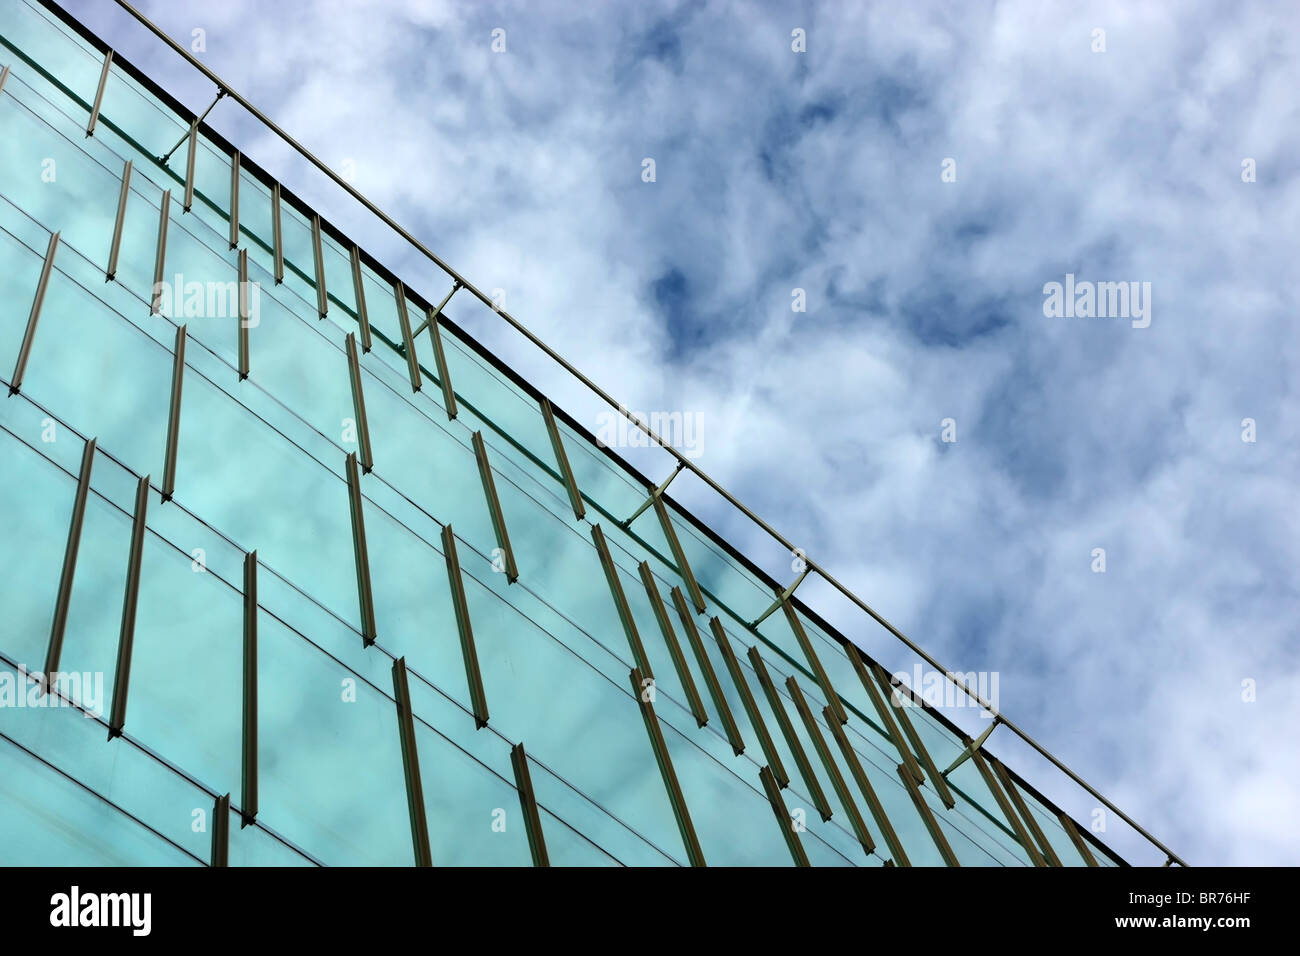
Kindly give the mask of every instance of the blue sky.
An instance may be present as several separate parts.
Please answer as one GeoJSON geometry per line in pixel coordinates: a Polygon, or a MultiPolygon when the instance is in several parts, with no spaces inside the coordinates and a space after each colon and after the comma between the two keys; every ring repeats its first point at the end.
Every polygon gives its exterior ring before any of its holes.
{"type": "MultiPolygon", "coordinates": [[[[204,62],[392,215],[481,288],[506,290],[506,309],[632,409],[694,412],[701,421],[701,466],[926,649],[954,669],[999,671],[1002,710],[1192,863],[1295,863],[1300,857],[1300,758],[1293,739],[1300,715],[1296,398],[1300,351],[1293,263],[1300,220],[1300,36],[1295,9],[1284,4],[930,3],[891,4],[330,2],[284,5],[169,0],[140,7],[177,39],[205,30],[204,62]],[[1043,286],[1070,273],[1081,280],[1151,282],[1151,325],[1135,329],[1127,319],[1045,317],[1043,286]],[[807,312],[791,311],[793,289],[805,289],[807,312]],[[1093,548],[1106,549],[1106,573],[1093,572],[1093,548]],[[793,29],[806,31],[806,53],[791,50],[793,29]],[[957,441],[941,442],[941,421],[952,418],[957,441]],[[506,51],[492,52],[493,29],[505,29],[506,51]],[[655,159],[655,182],[642,181],[643,159],[655,159]],[[1244,418],[1256,421],[1256,441],[1242,441],[1244,418]],[[940,178],[946,158],[955,160],[955,182],[940,178]]],[[[218,105],[211,124],[386,260],[441,299],[428,265],[364,217],[231,103],[218,105]]],[[[66,6],[196,111],[207,107],[212,88],[114,5],[80,0],[66,6]]],[[[486,311],[448,311],[595,431],[600,406],[486,311]]],[[[685,477],[673,489],[726,536],[784,579],[782,549],[685,477]]],[[[812,578],[800,594],[890,667],[911,667],[898,645],[812,578]]],[[[1088,811],[999,729],[989,746],[1085,820],[1088,811]]],[[[654,476],[668,474],[662,453],[629,451],[654,476]]],[[[1119,833],[1114,842],[1137,862],[1162,862],[1119,833]]]]}

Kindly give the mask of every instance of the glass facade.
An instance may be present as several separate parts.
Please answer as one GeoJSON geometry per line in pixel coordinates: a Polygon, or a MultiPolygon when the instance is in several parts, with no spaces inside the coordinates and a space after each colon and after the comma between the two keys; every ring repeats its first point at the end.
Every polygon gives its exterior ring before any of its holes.
{"type": "Polygon", "coordinates": [[[1120,857],[984,750],[939,714],[893,692],[884,669],[788,593],[773,606],[774,583],[443,315],[454,281],[427,300],[126,64],[57,11],[30,0],[4,0],[0,17],[0,376],[0,487],[7,614],[0,647],[0,864],[223,865],[1123,865],[1120,857]]]}

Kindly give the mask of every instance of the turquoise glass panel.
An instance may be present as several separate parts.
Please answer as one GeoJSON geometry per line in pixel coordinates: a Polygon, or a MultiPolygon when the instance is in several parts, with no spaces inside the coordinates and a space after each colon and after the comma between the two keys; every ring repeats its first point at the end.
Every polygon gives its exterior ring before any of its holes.
{"type": "Polygon", "coordinates": [[[82,787],[76,780],[55,770],[0,736],[0,803],[5,809],[0,815],[0,866],[193,866],[199,862],[152,832],[136,818],[106,801],[103,797],[82,787]]]}
{"type": "MultiPolygon", "coordinates": [[[[43,671],[75,491],[75,481],[48,460],[22,442],[40,442],[40,433],[21,435],[33,424],[30,419],[16,421],[11,409],[15,402],[0,404],[0,462],[0,520],[10,541],[24,543],[23,559],[6,562],[7,599],[4,630],[0,632],[0,653],[31,671],[43,671]]],[[[64,440],[71,444],[81,444],[70,434],[64,440]]]]}

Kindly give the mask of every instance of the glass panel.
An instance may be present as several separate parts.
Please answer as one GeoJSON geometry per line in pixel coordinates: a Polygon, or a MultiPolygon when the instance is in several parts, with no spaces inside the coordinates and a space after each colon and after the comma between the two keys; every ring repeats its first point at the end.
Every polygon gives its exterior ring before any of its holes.
{"type": "Polygon", "coordinates": [[[159,837],[135,819],[4,738],[0,737],[0,816],[0,866],[192,866],[200,863],[159,837]]]}
{"type": "MultiPolygon", "coordinates": [[[[590,669],[497,595],[506,586],[503,575],[491,574],[486,585],[466,575],[465,586],[493,726],[509,739],[526,739],[528,751],[679,862],[685,864],[685,853],[640,714],[630,691],[590,669]]],[[[538,801],[547,802],[539,788],[538,801]]]]}
{"type": "MultiPolygon", "coordinates": [[[[112,160],[107,166],[91,158],[79,145],[84,139],[84,116],[79,127],[33,91],[11,77],[0,100],[0,125],[6,132],[0,140],[0,185],[4,195],[30,216],[59,232],[66,241],[92,254],[101,269],[106,265],[118,202],[122,162],[112,160]]],[[[22,297],[30,307],[30,295],[22,297]]]]}
{"type": "MultiPolygon", "coordinates": [[[[255,263],[267,277],[273,277],[274,263],[271,196],[269,188],[241,167],[240,180],[240,222],[241,246],[249,251],[250,266],[255,263]]],[[[273,280],[265,283],[264,295],[272,288],[273,280]]]]}
{"type": "MultiPolygon", "coordinates": [[[[106,721],[91,719],[61,696],[35,698],[29,694],[27,700],[44,700],[43,706],[0,706],[0,735],[40,756],[42,760],[123,809],[197,861],[207,861],[210,848],[210,834],[194,831],[195,810],[210,813],[214,798],[124,737],[106,743],[106,721]]],[[[23,684],[11,670],[0,669],[0,688],[23,684]]],[[[49,809],[61,807],[57,799],[44,805],[49,809]]],[[[9,780],[9,773],[0,773],[0,781],[9,780]]],[[[148,862],[147,858],[128,861],[133,864],[148,862]]],[[[82,863],[80,858],[63,861],[69,863],[82,863]]],[[[0,854],[7,844],[0,841],[0,854]]],[[[95,829],[84,831],[95,837],[95,829]]]]}
{"type": "Polygon", "coordinates": [[[161,473],[164,457],[167,408],[172,376],[172,360],[167,351],[128,322],[106,315],[104,303],[56,266],[63,260],[56,259],[22,390],[62,420],[76,422],[80,431],[95,436],[127,465],[142,473],[161,473]],[[129,375],[134,387],[122,388],[123,375],[129,375]]]}
{"type": "MultiPolygon", "coordinates": [[[[87,500],[76,574],[70,601],[60,670],[103,675],[103,693],[97,703],[76,695],[79,702],[107,714],[113,691],[132,524],[131,513],[94,491],[96,481],[92,479],[92,490],[87,500]]],[[[112,464],[98,451],[94,470],[101,473],[112,464]]]]}
{"type": "Polygon", "coordinates": [[[315,285],[315,266],[310,222],[281,196],[281,225],[284,248],[284,286],[306,303],[310,303],[314,314],[316,298],[315,285]]]}
{"type": "MultiPolygon", "coordinates": [[[[478,356],[470,354],[453,333],[444,329],[441,336],[449,374],[457,395],[458,403],[468,415],[467,426],[473,430],[483,429],[497,453],[507,455],[535,474],[536,479],[549,482],[551,477],[536,473],[542,468],[552,474],[558,494],[565,494],[538,402],[510,385],[478,356]]],[[[436,381],[436,369],[427,330],[416,345],[423,363],[430,371],[430,377],[436,381]]]]}
{"type": "MultiPolygon", "coordinates": [[[[10,381],[23,338],[42,267],[44,248],[39,252],[18,239],[13,230],[22,228],[22,223],[14,223],[10,214],[14,208],[6,202],[0,202],[0,226],[5,230],[0,235],[0,254],[6,266],[0,270],[0,376],[6,384],[10,381]]],[[[30,221],[24,220],[28,226],[28,232],[36,232],[30,239],[40,242],[42,232],[48,243],[48,232],[32,230],[30,221]]]]}
{"type": "Polygon", "coordinates": [[[544,808],[538,808],[545,837],[549,864],[554,867],[611,867],[617,865],[617,861],[598,847],[579,831],[544,808]]]}
{"type": "MultiPolygon", "coordinates": [[[[773,812],[764,794],[751,787],[688,742],[683,735],[661,721],[661,727],[706,860],[709,864],[723,866],[793,864],[773,816],[773,812]],[[743,840],[734,837],[741,833],[745,834],[743,840]]],[[[818,841],[807,840],[808,845],[819,846],[818,841]]],[[[752,774],[757,781],[757,768],[752,774]]]]}
{"type": "MultiPolygon", "coordinates": [[[[409,384],[404,392],[366,373],[364,387],[377,473],[417,501],[426,501],[436,521],[452,524],[460,538],[481,554],[490,555],[497,542],[473,451],[468,447],[468,435],[463,442],[454,437],[407,400],[409,384]]],[[[368,355],[362,362],[363,368],[369,366],[368,355]]],[[[346,387],[346,374],[341,377],[346,387]]]]}
{"type": "Polygon", "coordinates": [[[340,453],[336,467],[326,468],[228,397],[200,375],[190,373],[186,380],[178,459],[176,499],[247,550],[257,549],[263,562],[281,572],[350,623],[360,624],[346,486],[341,475],[343,458],[340,453]]]}
{"type": "MultiPolygon", "coordinates": [[[[21,547],[21,560],[6,561],[5,627],[0,632],[0,653],[31,671],[43,672],[76,487],[76,482],[9,432],[12,401],[0,405],[0,463],[0,524],[6,529],[7,549],[21,547]]],[[[28,441],[39,441],[39,433],[24,437],[28,441]]],[[[77,445],[74,435],[63,440],[77,445]]]]}
{"type": "MultiPolygon", "coordinates": [[[[7,45],[20,50],[44,69],[58,77],[84,104],[88,122],[90,105],[93,100],[102,68],[103,56],[89,48],[86,43],[27,0],[11,4],[1,32],[7,45]]],[[[24,63],[21,67],[15,64],[13,70],[30,70],[24,63]]]]}
{"type": "MultiPolygon", "coordinates": [[[[357,448],[354,427],[345,438],[344,422],[355,417],[348,377],[347,359],[341,341],[333,343],[322,334],[316,319],[311,319],[312,325],[286,307],[282,290],[268,295],[273,288],[270,275],[250,263],[250,281],[261,284],[257,297],[259,312],[255,326],[250,319],[250,379],[291,412],[340,447],[339,457],[357,448]]],[[[233,346],[237,343],[237,328],[232,324],[230,333],[222,338],[233,346]]],[[[252,397],[241,395],[241,400],[250,401],[252,397]]]]}
{"type": "Polygon", "coordinates": [[[173,147],[188,131],[190,125],[165,108],[116,66],[111,70],[101,107],[100,123],[105,129],[96,129],[95,137],[126,146],[136,154],[133,158],[149,161],[148,175],[174,189],[178,199],[182,197],[187,143],[182,143],[170,159],[170,169],[163,174],[155,161],[173,147]]]}
{"type": "MultiPolygon", "coordinates": [[[[472,758],[445,736],[417,720],[416,733],[432,855],[435,865],[462,866],[532,866],[532,860],[517,789],[494,768],[487,767],[472,758]]],[[[509,748],[502,744],[500,768],[509,773],[509,748]]]]}
{"type": "MultiPolygon", "coordinates": [[[[229,247],[230,176],[230,158],[210,141],[204,133],[199,131],[195,170],[195,200],[187,219],[200,221],[203,225],[199,227],[189,224],[192,230],[212,235],[206,241],[216,249],[225,250],[229,247]]],[[[184,163],[188,149],[188,141],[174,156],[170,165],[183,170],[177,163],[177,156],[184,163]]]]}
{"type": "MultiPolygon", "coordinates": [[[[134,643],[126,728],[133,736],[218,793],[239,793],[242,713],[242,640],[243,618],[242,581],[227,582],[207,567],[207,554],[230,547],[201,526],[193,523],[184,536],[187,553],[151,533],[145,539],[134,643]],[[203,553],[191,557],[196,548],[203,553]]],[[[150,510],[164,508],[156,495],[151,495],[150,510]]]]}
{"type": "Polygon", "coordinates": [[[346,332],[355,331],[361,340],[359,325],[356,319],[356,305],[355,290],[351,271],[350,252],[342,249],[337,242],[322,230],[322,248],[325,267],[327,292],[331,301],[330,316],[332,321],[346,332]],[[334,314],[337,308],[342,314],[334,314]]]}
{"type": "Polygon", "coordinates": [[[307,847],[327,865],[412,865],[413,856],[395,703],[390,697],[320,652],[268,614],[259,614],[259,687],[274,691],[259,696],[260,776],[260,816],[292,842],[307,847]]]}
{"type": "Polygon", "coordinates": [[[230,814],[229,831],[228,864],[232,867],[257,866],[278,867],[314,866],[313,861],[307,856],[275,838],[265,830],[256,825],[241,828],[241,819],[238,811],[232,810],[230,814]]]}

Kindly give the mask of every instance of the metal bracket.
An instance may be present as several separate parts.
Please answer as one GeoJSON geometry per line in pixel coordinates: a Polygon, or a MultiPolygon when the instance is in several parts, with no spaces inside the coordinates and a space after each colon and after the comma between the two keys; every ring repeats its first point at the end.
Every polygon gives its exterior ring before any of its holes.
{"type": "Polygon", "coordinates": [[[975,739],[971,743],[942,774],[946,778],[958,767],[980,749],[1002,719],[1000,715],[996,715],[987,729],[981,733],[979,737],[975,739]]]}
{"type": "MultiPolygon", "coordinates": [[[[192,124],[192,130],[197,130],[197,128],[216,105],[228,92],[223,88],[219,86],[216,97],[208,107],[192,124]]],[[[158,158],[159,164],[166,165],[170,157],[191,135],[191,131],[187,131],[166,153],[158,158]]],[[[105,76],[109,64],[105,63],[105,76]]]]}
{"type": "Polygon", "coordinates": [[[424,322],[411,333],[412,348],[416,338],[427,328],[429,332],[439,382],[449,420],[454,420],[458,413],[454,389],[450,380],[448,366],[439,331],[438,316],[454,294],[462,286],[458,279],[452,289],[437,307],[428,311],[424,322]]]}
{"type": "Polygon", "coordinates": [[[812,567],[805,567],[793,583],[778,595],[772,604],[756,619],[750,623],[749,627],[756,628],[769,616],[791,597],[799,585],[810,572],[812,567]]]}
{"type": "Polygon", "coordinates": [[[103,63],[95,97],[93,103],[86,131],[86,138],[93,136],[95,127],[99,116],[103,97],[110,72],[113,56],[111,48],[106,54],[103,63]]]}
{"type": "Polygon", "coordinates": [[[463,287],[463,283],[458,278],[454,282],[451,290],[436,308],[428,312],[425,321],[412,331],[412,339],[417,338],[424,330],[432,325],[435,319],[447,305],[452,297],[459,289],[463,287]]]}
{"type": "Polygon", "coordinates": [[[618,523],[620,527],[627,528],[657,500],[661,497],[663,493],[676,476],[684,469],[685,463],[679,461],[676,467],[669,477],[651,491],[649,496],[643,504],[627,519],[618,523]]]}

